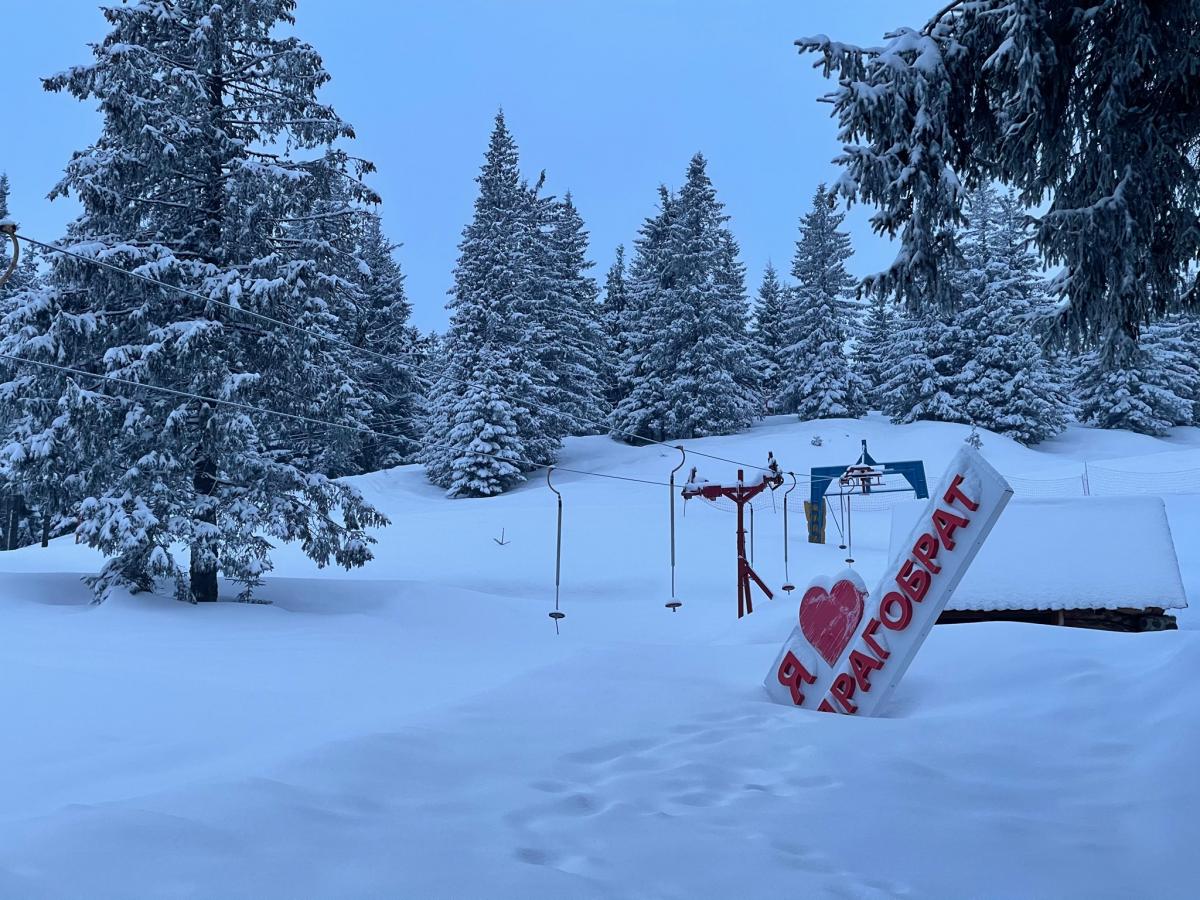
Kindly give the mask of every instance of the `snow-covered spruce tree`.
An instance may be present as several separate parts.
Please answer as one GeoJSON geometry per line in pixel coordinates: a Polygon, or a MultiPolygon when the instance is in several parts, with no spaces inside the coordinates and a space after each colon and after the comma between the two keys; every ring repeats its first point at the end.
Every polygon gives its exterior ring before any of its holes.
{"type": "MultiPolygon", "coordinates": [[[[4,454],[0,452],[0,550],[11,549],[33,542],[40,533],[49,536],[55,525],[48,516],[43,517],[36,498],[29,493],[28,486],[15,477],[11,468],[5,461],[4,454]]],[[[19,261],[8,281],[0,287],[0,329],[20,296],[26,292],[37,290],[39,276],[32,246],[25,244],[21,248],[19,261]]],[[[0,449],[8,444],[12,426],[13,411],[0,400],[0,449]]],[[[10,186],[7,174],[0,174],[0,221],[10,219],[9,198],[10,186]]],[[[0,273],[7,271],[11,258],[12,248],[11,241],[6,237],[0,250],[0,273]]],[[[13,364],[0,358],[0,392],[15,371],[13,364]]]]}
{"type": "MultiPolygon", "coordinates": [[[[360,376],[374,360],[346,345],[356,337],[356,327],[369,302],[362,284],[364,267],[361,255],[360,237],[365,210],[355,205],[355,192],[344,177],[344,159],[340,151],[330,149],[324,164],[291,189],[301,196],[300,205],[306,214],[293,217],[280,227],[280,240],[286,243],[293,266],[304,266],[305,303],[296,324],[307,330],[324,330],[341,338],[343,343],[322,342],[312,347],[312,364],[326,375],[316,385],[319,391],[298,399],[295,411],[315,418],[367,424],[377,395],[360,376]]],[[[359,472],[358,460],[368,436],[358,430],[326,428],[299,421],[273,427],[272,447],[277,457],[301,468],[336,477],[359,472]]]]}
{"type": "Polygon", "coordinates": [[[1166,381],[1173,393],[1191,404],[1192,416],[1190,420],[1180,417],[1175,420],[1176,425],[1200,425],[1200,317],[1193,314],[1181,314],[1168,317],[1149,326],[1143,337],[1144,344],[1151,357],[1160,362],[1167,375],[1166,381]]]}
{"type": "Polygon", "coordinates": [[[364,398],[369,411],[364,423],[376,432],[403,437],[404,441],[360,434],[356,470],[371,471],[408,462],[417,448],[425,385],[421,372],[426,364],[421,335],[409,322],[411,307],[404,288],[404,276],[395,255],[397,247],[384,236],[379,214],[363,209],[356,218],[356,272],[350,277],[356,289],[347,296],[356,302],[339,316],[339,331],[353,346],[372,352],[355,355],[355,384],[366,391],[364,398]]]}
{"type": "Polygon", "coordinates": [[[602,375],[607,360],[605,336],[600,322],[597,284],[586,272],[594,265],[587,258],[587,231],[569,193],[560,201],[552,197],[534,197],[539,225],[534,246],[536,273],[534,308],[542,336],[535,344],[544,389],[540,400],[557,414],[549,423],[556,436],[595,434],[608,411],[602,375]]]}
{"type": "Polygon", "coordinates": [[[896,315],[885,297],[874,295],[862,330],[853,352],[852,365],[862,380],[868,408],[885,410],[882,388],[891,375],[889,364],[893,343],[896,337],[897,323],[896,315]]]}
{"type": "MultiPolygon", "coordinates": [[[[340,358],[321,337],[335,326],[319,264],[292,243],[288,227],[311,214],[309,181],[340,176],[357,192],[362,168],[326,148],[352,130],[314,95],[328,77],[315,50],[295,37],[273,37],[277,25],[291,25],[294,0],[215,5],[207,0],[146,0],[103,9],[111,30],[94,48],[94,61],[46,80],[46,88],[98,103],[104,118],[99,140],[73,158],[53,195],[75,194],[84,209],[63,242],[77,252],[155,277],[313,331],[308,336],[60,255],[54,257],[47,290],[27,293],[11,315],[5,347],[16,354],[123,379],[282,412],[308,413],[348,379],[340,358]]],[[[158,576],[176,579],[177,595],[199,601],[216,600],[218,572],[251,589],[269,569],[272,540],[295,541],[319,564],[361,565],[371,558],[367,528],[386,521],[352,489],[288,461],[279,421],[203,401],[25,366],[5,387],[3,397],[16,414],[15,438],[5,452],[20,477],[33,483],[55,481],[71,494],[80,516],[76,536],[111,557],[92,584],[100,599],[117,586],[149,590],[158,576]],[[171,550],[187,547],[190,562],[182,568],[171,550]]]]}
{"type": "Polygon", "coordinates": [[[539,359],[548,339],[540,299],[544,289],[545,267],[539,205],[532,189],[522,181],[515,143],[501,113],[497,114],[481,173],[472,221],[465,227],[450,300],[451,322],[442,347],[442,373],[431,391],[421,459],[432,482],[447,489],[449,496],[486,496],[500,493],[525,479],[522,473],[533,465],[553,462],[560,447],[560,417],[539,406],[548,391],[539,359]],[[514,461],[501,462],[482,454],[499,455],[514,461]]]}
{"type": "Polygon", "coordinates": [[[413,361],[413,366],[417,376],[416,386],[418,391],[421,412],[417,424],[418,434],[422,434],[421,430],[421,420],[427,415],[428,401],[432,386],[440,375],[442,365],[444,336],[435,331],[423,333],[413,325],[411,332],[413,336],[409,356],[413,361]]]}
{"type": "Polygon", "coordinates": [[[959,338],[958,327],[954,321],[927,313],[916,315],[902,313],[898,318],[892,341],[884,358],[887,376],[879,388],[880,407],[895,423],[909,423],[921,420],[962,422],[966,420],[961,408],[961,399],[953,393],[955,378],[965,362],[962,356],[963,341],[959,338]]]}
{"type": "Polygon", "coordinates": [[[435,386],[429,421],[429,442],[421,453],[427,475],[435,484],[447,487],[450,497],[495,495],[524,480],[527,443],[521,436],[529,431],[531,418],[527,410],[509,397],[512,390],[524,388],[528,397],[536,391],[533,380],[515,357],[520,355],[520,346],[514,345],[506,357],[494,341],[484,344],[471,355],[472,368],[467,368],[455,356],[455,326],[453,322],[446,346],[445,372],[464,379],[464,383],[450,383],[444,377],[435,386]]]}
{"type": "Polygon", "coordinates": [[[784,351],[786,345],[787,319],[789,313],[788,290],[780,280],[774,267],[769,261],[764,271],[753,313],[751,332],[752,345],[757,354],[759,383],[768,408],[772,409],[783,373],[784,351]]]}
{"type": "Polygon", "coordinates": [[[947,390],[956,398],[955,409],[962,422],[1004,434],[1026,444],[1034,444],[1060,433],[1066,425],[1067,404],[1064,386],[1060,385],[1034,334],[1034,318],[1046,304],[1036,259],[1029,253],[1023,213],[1010,198],[987,185],[971,193],[965,206],[968,222],[960,238],[962,259],[954,274],[962,305],[949,335],[958,340],[958,370],[948,379],[947,390]]]}
{"type": "Polygon", "coordinates": [[[407,462],[416,446],[422,389],[413,354],[419,335],[408,323],[411,311],[404,289],[404,277],[395,256],[396,247],[384,236],[377,207],[363,205],[362,199],[379,202],[373,195],[359,196],[349,186],[335,157],[321,174],[307,179],[299,189],[310,192],[309,214],[287,224],[285,232],[295,258],[306,257],[320,277],[309,289],[325,300],[333,332],[344,341],[324,350],[336,358],[324,367],[341,371],[348,377],[332,382],[325,398],[311,398],[321,418],[350,417],[353,422],[394,437],[382,437],[358,431],[342,430],[332,434],[300,424],[282,440],[306,467],[331,475],[351,474],[407,462]]]}
{"type": "Polygon", "coordinates": [[[628,440],[629,434],[660,440],[732,433],[749,427],[762,407],[747,328],[748,308],[737,245],[726,225],[728,219],[709,179],[704,158],[698,153],[689,165],[686,181],[675,198],[664,194],[660,214],[644,224],[630,281],[630,347],[623,362],[622,381],[631,387],[613,414],[614,436],[628,440]]]}
{"type": "Polygon", "coordinates": [[[615,388],[618,401],[612,414],[613,436],[625,440],[631,435],[653,437],[662,430],[669,412],[665,388],[667,372],[654,348],[657,334],[666,316],[660,308],[674,279],[668,266],[670,226],[675,207],[675,198],[665,186],[659,186],[659,210],[643,222],[634,245],[634,254],[625,288],[625,299],[622,314],[618,320],[620,331],[617,339],[621,350],[616,369],[615,388]]]}
{"type": "Polygon", "coordinates": [[[1079,381],[1076,386],[1080,417],[1083,422],[1106,428],[1123,428],[1153,435],[1163,435],[1174,425],[1192,422],[1193,404],[1176,392],[1174,386],[1167,384],[1169,372],[1163,360],[1154,358],[1153,348],[1131,342],[1123,355],[1126,362],[1119,366],[1104,362],[1103,348],[1087,353],[1081,361],[1079,381]]]}
{"type": "Polygon", "coordinates": [[[1102,427],[1124,428],[1154,435],[1164,435],[1171,426],[1195,424],[1200,393],[1200,369],[1196,323],[1194,319],[1173,316],[1146,327],[1141,343],[1134,348],[1130,363],[1114,368],[1106,366],[1100,358],[1104,347],[1085,355],[1081,361],[1076,387],[1082,421],[1102,427]]]}
{"type": "Polygon", "coordinates": [[[836,198],[822,183],[814,193],[812,209],[802,218],[791,273],[798,283],[790,292],[779,392],[780,408],[804,419],[855,417],[864,414],[867,406],[863,379],[852,369],[846,351],[851,328],[849,299],[853,297],[856,282],[844,267],[852,252],[848,234],[838,229],[845,215],[836,211],[836,198]]]}
{"type": "Polygon", "coordinates": [[[1053,0],[1014,3],[1010,0],[959,0],[945,5],[922,29],[897,28],[877,47],[857,48],[823,36],[798,40],[801,51],[820,54],[827,75],[836,73],[838,86],[831,96],[845,149],[838,162],[847,169],[837,188],[849,198],[875,204],[874,229],[902,240],[895,264],[865,284],[870,289],[903,297],[912,305],[954,309],[957,292],[951,276],[958,250],[950,227],[961,219],[963,188],[993,180],[1014,187],[1023,206],[1050,205],[1035,221],[1034,239],[1048,265],[1062,267],[1058,323],[1076,345],[1097,344],[1084,384],[1091,420],[1109,427],[1161,427],[1173,402],[1158,391],[1138,394],[1137,373],[1150,374],[1145,354],[1136,345],[1144,322],[1199,298],[1189,270],[1200,258],[1200,164],[1194,151],[1200,132],[1193,99],[1199,92],[1200,0],[1112,3],[1053,0]]]}
{"type": "Polygon", "coordinates": [[[924,419],[969,424],[990,429],[1031,445],[1063,430],[1068,407],[1064,389],[1035,336],[1035,322],[1047,304],[1035,260],[1028,251],[1022,210],[1004,195],[986,187],[970,195],[966,207],[969,223],[959,238],[961,256],[953,275],[961,309],[955,314],[905,316],[888,353],[883,356],[882,369],[889,374],[883,383],[883,406],[899,423],[924,419]]]}
{"type": "Polygon", "coordinates": [[[601,373],[605,389],[605,396],[610,408],[622,399],[618,380],[619,364],[627,349],[623,335],[626,329],[625,321],[628,305],[624,245],[618,245],[613,262],[606,275],[603,301],[600,315],[602,329],[604,333],[605,362],[601,373]]]}

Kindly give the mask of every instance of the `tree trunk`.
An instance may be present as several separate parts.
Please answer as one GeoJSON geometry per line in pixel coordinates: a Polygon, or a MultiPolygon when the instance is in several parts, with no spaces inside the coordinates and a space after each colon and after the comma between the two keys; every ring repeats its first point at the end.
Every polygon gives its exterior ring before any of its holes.
{"type": "MultiPolygon", "coordinates": [[[[217,602],[217,578],[216,549],[206,546],[206,541],[202,543],[194,543],[191,548],[190,567],[190,581],[191,597],[193,602],[217,602]]],[[[193,479],[193,485],[198,496],[208,498],[215,489],[215,465],[211,459],[203,458],[197,462],[193,479]]],[[[199,521],[212,525],[216,524],[216,507],[206,506],[205,511],[196,516],[199,521]]]]}
{"type": "Polygon", "coordinates": [[[203,568],[200,560],[202,552],[200,548],[193,546],[192,551],[190,574],[190,588],[193,602],[216,602],[218,598],[217,593],[217,572],[215,568],[203,568]]]}
{"type": "MultiPolygon", "coordinates": [[[[209,178],[204,192],[206,212],[202,227],[204,236],[198,255],[219,266],[224,262],[222,253],[223,159],[219,150],[211,152],[209,178]]],[[[190,590],[192,602],[215,602],[218,598],[216,550],[210,539],[192,544],[190,562],[190,590]]],[[[207,76],[206,83],[213,133],[219,130],[224,111],[223,47],[224,29],[219,9],[214,11],[211,20],[211,69],[207,76]]],[[[217,523],[216,506],[212,499],[216,484],[217,463],[213,458],[200,452],[194,468],[193,485],[197,497],[204,505],[204,511],[196,515],[197,521],[210,525],[217,523]]],[[[211,411],[204,404],[199,418],[201,436],[205,431],[211,411]]],[[[213,309],[202,308],[199,313],[209,320],[219,318],[213,309]]]]}
{"type": "Polygon", "coordinates": [[[22,513],[23,499],[20,494],[14,493],[10,495],[8,532],[7,537],[7,550],[16,550],[19,546],[19,534],[20,520],[22,513]]]}

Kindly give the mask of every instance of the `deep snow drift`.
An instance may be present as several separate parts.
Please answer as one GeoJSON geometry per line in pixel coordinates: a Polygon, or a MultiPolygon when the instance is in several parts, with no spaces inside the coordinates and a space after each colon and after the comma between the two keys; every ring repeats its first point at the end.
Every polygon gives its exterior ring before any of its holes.
{"type": "MultiPolygon", "coordinates": [[[[0,750],[0,897],[322,897],[1193,896],[1191,857],[1200,838],[1195,750],[1200,734],[1200,540],[1200,494],[1166,497],[1190,609],[1179,611],[1180,632],[1129,635],[1007,624],[936,627],[882,719],[862,720],[801,712],[769,703],[760,682],[795,617],[799,596],[758,599],[748,620],[735,620],[733,514],[695,500],[679,513],[679,613],[668,612],[667,488],[557,473],[565,510],[562,634],[545,615],[553,606],[553,496],[539,479],[500,499],[446,501],[410,467],[354,479],[395,522],[381,533],[375,562],[362,571],[317,570],[293,548],[283,548],[262,595],[274,604],[191,606],[162,597],[126,597],[93,607],[78,575],[98,569],[98,557],[68,539],[0,556],[0,653],[8,728],[0,750]]],[[[923,458],[933,482],[967,430],[933,423],[896,427],[874,418],[796,424],[776,418],[745,435],[686,443],[694,449],[761,464],[772,449],[786,470],[854,461],[863,437],[878,460],[923,458]]],[[[1167,440],[1078,428],[1036,450],[984,433],[983,455],[1030,493],[1080,475],[1083,459],[1131,477],[1200,468],[1200,429],[1179,429],[1167,440]]],[[[569,441],[563,466],[664,481],[679,455],[592,438],[569,441]]],[[[780,497],[756,504],[755,567],[773,587],[782,583],[780,497]]],[[[856,564],[871,585],[885,566],[890,517],[886,510],[855,516],[856,564]]],[[[839,570],[842,552],[806,543],[799,490],[792,495],[791,579],[839,570]]],[[[703,478],[731,481],[734,466],[692,457],[703,478]]]]}
{"type": "MultiPolygon", "coordinates": [[[[1107,609],[1160,607],[1173,614],[1188,607],[1175,552],[1175,543],[1162,497],[1143,495],[1035,498],[1019,498],[1010,503],[946,607],[953,610],[1046,610],[1107,609]]],[[[894,556],[911,544],[910,531],[928,502],[914,500],[897,505],[892,514],[889,552],[894,556]]]]}

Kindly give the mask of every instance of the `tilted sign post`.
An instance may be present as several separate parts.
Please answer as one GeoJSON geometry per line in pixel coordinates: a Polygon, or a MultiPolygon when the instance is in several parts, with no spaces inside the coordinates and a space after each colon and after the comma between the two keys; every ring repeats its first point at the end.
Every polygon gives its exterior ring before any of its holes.
{"type": "Polygon", "coordinates": [[[1013,493],[1005,479],[969,445],[957,453],[904,546],[888,566],[877,590],[870,595],[856,572],[848,570],[833,578],[815,580],[803,594],[797,624],[763,682],[774,701],[802,708],[871,716],[885,703],[906,670],[1013,493]]]}

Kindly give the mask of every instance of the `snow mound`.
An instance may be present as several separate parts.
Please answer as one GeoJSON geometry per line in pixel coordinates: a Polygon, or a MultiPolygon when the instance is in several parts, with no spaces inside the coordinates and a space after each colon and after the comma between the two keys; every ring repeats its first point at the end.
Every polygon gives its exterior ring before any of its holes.
{"type": "MultiPolygon", "coordinates": [[[[448,501],[411,466],[352,479],[395,523],[378,533],[377,559],[361,571],[319,570],[294,547],[279,547],[259,596],[272,605],[176,603],[169,594],[122,596],[96,607],[79,575],[97,571],[102,559],[68,539],[0,555],[0,686],[7,727],[0,749],[0,898],[549,897],[594,898],[857,897],[1191,897],[1194,849],[1200,842],[1200,780],[1192,776],[1200,716],[1200,636],[1183,610],[1180,631],[1129,635],[1001,622],[934,629],[882,717],[869,720],[802,712],[769,702],[760,682],[796,618],[802,590],[783,595],[782,506],[778,491],[756,505],[753,565],[777,596],[755,595],[753,615],[736,619],[734,516],[716,507],[677,503],[679,612],[663,608],[670,598],[667,488],[561,472],[564,512],[561,635],[546,614],[554,605],[555,499],[541,480],[492,499],[448,501]]],[[[801,423],[779,416],[745,434],[685,442],[689,450],[760,465],[769,449],[794,472],[856,460],[864,437],[880,459],[923,459],[932,478],[942,471],[970,429],[937,423],[896,426],[874,417],[801,423]]],[[[1071,515],[1072,555],[1037,563],[1038,578],[1100,581],[1093,568],[1136,553],[1142,570],[1163,570],[1162,543],[1141,549],[1136,535],[1162,519],[1161,504],[1104,498],[1087,507],[1144,524],[1108,529],[1071,515]]],[[[983,432],[985,456],[1003,472],[1081,468],[1081,459],[1200,448],[1200,430],[1177,430],[1168,441],[1073,428],[1060,440],[1035,450],[983,432]]],[[[679,453],[592,437],[567,441],[562,467],[664,482],[679,453]]],[[[794,492],[787,579],[798,585],[842,569],[848,550],[808,543],[794,492]]],[[[1167,498],[1187,588],[1200,591],[1200,522],[1200,496],[1167,498]]],[[[887,566],[889,516],[855,512],[853,557],[870,585],[887,566]]],[[[738,464],[690,455],[705,479],[732,481],[738,464]]],[[[1012,501],[983,553],[1026,506],[1012,501]]]]}
{"type": "MultiPolygon", "coordinates": [[[[1104,497],[1029,499],[1016,498],[1009,504],[948,603],[947,610],[1019,610],[1104,609],[1158,607],[1170,609],[1186,608],[1187,602],[1163,499],[1156,497],[1104,497]]],[[[925,502],[910,502],[893,508],[890,545],[893,555],[904,545],[925,502]]]]}

